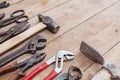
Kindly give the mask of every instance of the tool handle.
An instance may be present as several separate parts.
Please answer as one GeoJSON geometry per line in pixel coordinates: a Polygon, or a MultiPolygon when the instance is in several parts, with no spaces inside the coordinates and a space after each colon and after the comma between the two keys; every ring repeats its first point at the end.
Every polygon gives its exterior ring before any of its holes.
{"type": "Polygon", "coordinates": [[[11,54],[8,55],[0,59],[0,67],[3,66],[16,58],[25,53],[24,47],[20,49],[11,54]]]}
{"type": "Polygon", "coordinates": [[[41,22],[42,23],[39,23],[36,25],[30,28],[18,35],[12,38],[1,44],[0,43],[0,47],[1,51],[0,49],[0,55],[7,51],[13,47],[27,39],[37,33],[47,27],[46,26],[46,25],[41,22]]]}
{"type": "Polygon", "coordinates": [[[45,80],[53,80],[58,74],[54,69],[48,76],[43,79],[45,80]]]}
{"type": "Polygon", "coordinates": [[[18,80],[23,77],[25,76],[25,74],[21,72],[18,72],[16,73],[11,77],[7,80],[18,80]]]}
{"type": "Polygon", "coordinates": [[[14,62],[14,63],[8,66],[1,68],[0,69],[0,75],[2,75],[12,71],[16,70],[16,66],[17,62],[14,62]]]}
{"type": "Polygon", "coordinates": [[[22,80],[30,80],[38,73],[43,70],[47,67],[48,67],[48,64],[46,63],[44,63],[38,67],[34,70],[22,80]]]}

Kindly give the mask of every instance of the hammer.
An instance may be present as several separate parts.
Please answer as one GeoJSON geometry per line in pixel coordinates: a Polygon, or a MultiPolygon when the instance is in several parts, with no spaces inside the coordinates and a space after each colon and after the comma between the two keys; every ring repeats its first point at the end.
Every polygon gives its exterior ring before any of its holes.
{"type": "Polygon", "coordinates": [[[40,14],[38,14],[38,17],[39,21],[41,22],[36,25],[32,27],[20,34],[12,38],[1,44],[0,43],[0,47],[1,51],[0,49],[0,56],[2,54],[13,47],[25,40],[30,37],[44,29],[47,29],[53,33],[57,33],[60,27],[59,26],[52,18],[48,16],[44,16],[40,14]]]}
{"type": "Polygon", "coordinates": [[[82,41],[80,48],[80,51],[91,60],[94,62],[99,64],[103,66],[101,67],[105,69],[110,73],[111,77],[111,80],[120,80],[120,70],[116,68],[117,67],[113,64],[107,62],[109,61],[104,60],[104,59],[97,50],[95,50],[92,46],[88,45],[85,41],[82,41]]]}

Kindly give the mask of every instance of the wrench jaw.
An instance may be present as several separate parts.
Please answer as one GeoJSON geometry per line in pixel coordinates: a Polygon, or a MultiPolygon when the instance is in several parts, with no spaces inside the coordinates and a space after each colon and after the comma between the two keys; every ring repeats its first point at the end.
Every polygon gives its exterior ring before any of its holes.
{"type": "Polygon", "coordinates": [[[36,51],[37,50],[41,50],[45,48],[47,40],[46,41],[45,37],[38,35],[36,36],[30,41],[29,42],[26,46],[26,51],[30,52],[28,53],[33,53],[33,55],[36,51]]]}

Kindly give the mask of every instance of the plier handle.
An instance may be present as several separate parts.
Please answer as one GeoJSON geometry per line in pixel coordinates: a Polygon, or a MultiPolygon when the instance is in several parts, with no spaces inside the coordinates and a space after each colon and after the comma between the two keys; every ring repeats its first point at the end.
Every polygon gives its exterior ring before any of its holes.
{"type": "Polygon", "coordinates": [[[74,54],[68,51],[59,51],[56,56],[54,56],[38,67],[23,79],[24,80],[30,80],[38,73],[46,68],[50,65],[55,62],[55,67],[53,71],[46,77],[45,76],[44,80],[51,80],[57,76],[62,70],[63,66],[63,61],[67,61],[73,59],[74,59],[75,55],[74,57],[74,54]],[[60,66],[57,65],[60,63],[60,66]],[[64,58],[65,57],[67,58],[64,58]]]}
{"type": "Polygon", "coordinates": [[[10,78],[10,80],[17,80],[26,75],[23,75],[25,71],[36,64],[40,62],[45,58],[46,54],[44,53],[40,53],[42,54],[35,54],[31,57],[27,59],[22,62],[18,63],[16,62],[8,66],[1,68],[0,69],[0,75],[2,75],[15,70],[18,69],[20,70],[18,71],[17,71],[15,75],[10,78]],[[22,69],[19,69],[20,68],[22,69]]]}

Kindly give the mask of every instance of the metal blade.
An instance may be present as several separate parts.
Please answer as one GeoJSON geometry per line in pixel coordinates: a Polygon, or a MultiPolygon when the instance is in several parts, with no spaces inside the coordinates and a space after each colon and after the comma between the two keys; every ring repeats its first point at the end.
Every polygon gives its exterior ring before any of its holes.
{"type": "Polygon", "coordinates": [[[80,47],[80,50],[83,54],[96,63],[98,63],[102,65],[103,65],[105,61],[104,60],[102,56],[100,55],[98,51],[97,51],[85,42],[83,40],[80,47]]]}

